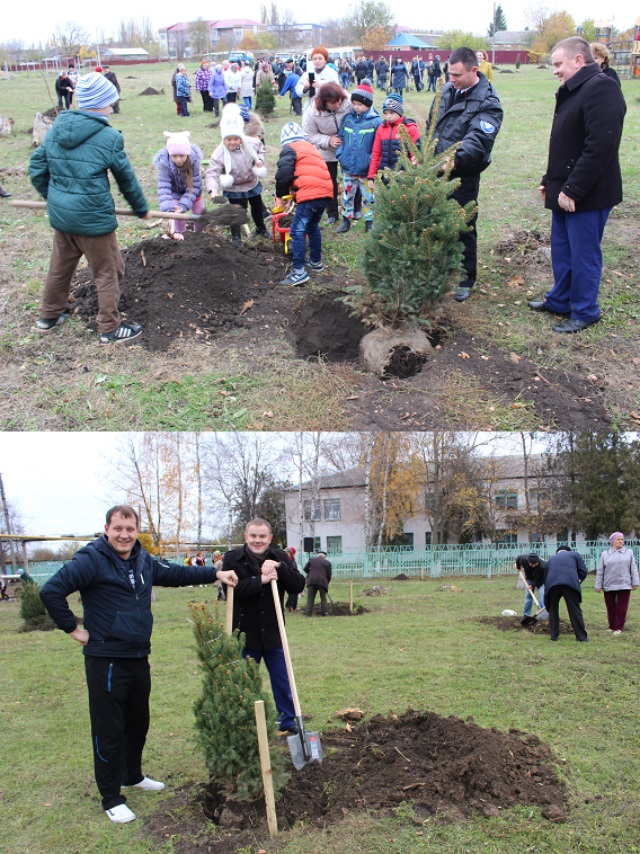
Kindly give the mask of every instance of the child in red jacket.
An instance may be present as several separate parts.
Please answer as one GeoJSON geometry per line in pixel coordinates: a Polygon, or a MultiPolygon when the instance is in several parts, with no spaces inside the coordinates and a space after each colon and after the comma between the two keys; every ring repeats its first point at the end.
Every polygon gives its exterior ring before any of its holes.
{"type": "Polygon", "coordinates": [[[399,137],[399,126],[403,126],[415,144],[419,146],[420,140],[420,133],[415,121],[404,116],[404,106],[402,97],[397,94],[391,94],[384,100],[382,109],[384,117],[384,121],[376,130],[368,176],[369,187],[374,188],[374,180],[378,172],[387,168],[396,169],[401,148],[401,141],[399,137]]]}
{"type": "Polygon", "coordinates": [[[279,284],[298,286],[310,280],[305,268],[306,247],[305,234],[308,238],[310,259],[307,263],[308,268],[319,272],[323,270],[320,222],[326,206],[333,197],[333,185],[327,165],[320,154],[313,145],[304,139],[301,127],[297,123],[289,122],[283,128],[280,139],[282,147],[275,174],[276,196],[292,195],[296,202],[295,214],[290,229],[293,263],[292,272],[279,284]]]}

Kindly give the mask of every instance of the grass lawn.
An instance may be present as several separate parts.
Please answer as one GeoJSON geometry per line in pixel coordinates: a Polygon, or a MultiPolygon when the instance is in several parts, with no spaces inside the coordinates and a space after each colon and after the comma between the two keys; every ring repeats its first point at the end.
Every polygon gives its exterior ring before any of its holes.
{"type": "MultiPolygon", "coordinates": [[[[568,822],[557,825],[542,818],[537,810],[518,808],[503,812],[499,818],[476,818],[446,825],[430,819],[417,831],[409,804],[393,818],[353,815],[327,833],[298,828],[277,837],[277,851],[288,854],[445,852],[603,852],[640,852],[639,788],[640,762],[636,729],[639,682],[637,656],[640,627],[637,593],[633,598],[626,632],[617,639],[606,633],[605,603],[593,590],[592,574],[586,581],[583,606],[591,644],[578,644],[567,634],[552,645],[546,636],[517,631],[504,632],[478,622],[480,616],[498,616],[504,607],[521,611],[522,595],[511,578],[455,580],[460,592],[440,591],[441,580],[390,582],[391,594],[378,599],[360,598],[370,612],[359,617],[305,620],[299,613],[288,620],[288,630],[303,713],[313,715],[308,728],[323,731],[336,725],[329,717],[344,706],[360,706],[368,716],[411,708],[472,719],[481,726],[535,733],[552,747],[571,798],[568,822]]],[[[145,772],[167,781],[167,792],[157,797],[134,792],[129,801],[141,820],[116,829],[102,815],[92,774],[84,671],[79,647],[60,632],[20,634],[17,602],[0,605],[3,736],[0,751],[4,851],[55,854],[59,852],[167,852],[186,849],[189,839],[169,839],[161,846],[145,837],[145,819],[170,807],[174,790],[206,780],[205,768],[193,740],[193,705],[201,686],[188,616],[187,600],[201,597],[213,604],[214,592],[204,589],[158,590],[153,650],[152,725],[145,753],[145,772]]],[[[338,580],[330,586],[333,600],[347,602],[347,582],[338,580]]]]}
{"type": "MultiPolygon", "coordinates": [[[[209,428],[228,429],[259,423],[275,384],[284,399],[305,400],[291,424],[291,411],[275,414],[272,429],[345,429],[346,402],[356,380],[348,371],[295,359],[290,346],[280,334],[264,358],[249,361],[239,345],[204,351],[176,341],[168,353],[158,354],[134,348],[129,352],[102,351],[83,321],[75,320],[61,334],[44,338],[32,330],[51,246],[51,232],[46,217],[8,207],[0,203],[0,249],[4,261],[0,284],[4,321],[0,339],[0,388],[20,395],[20,407],[3,394],[0,404],[0,424],[6,429],[186,429],[198,421],[202,400],[213,400],[220,383],[231,377],[241,385],[242,401],[209,419],[209,428]],[[187,391],[181,395],[166,376],[179,377],[187,391]]],[[[605,265],[601,301],[605,322],[579,336],[549,336],[549,318],[532,316],[525,303],[551,285],[549,265],[527,272],[520,280],[512,274],[518,258],[499,258],[494,251],[502,238],[515,232],[549,232],[550,215],[540,204],[537,189],[545,164],[557,80],[547,71],[525,66],[519,73],[496,74],[494,82],[505,108],[505,123],[496,143],[492,166],[483,174],[480,197],[480,293],[463,306],[450,305],[457,325],[493,345],[545,367],[593,375],[613,421],[629,427],[640,410],[640,382],[638,378],[638,285],[636,252],[640,181],[637,165],[640,160],[640,88],[632,81],[622,81],[629,108],[621,153],[626,200],[613,212],[604,240],[605,265]]],[[[192,119],[177,118],[169,82],[173,66],[160,64],[117,69],[123,89],[122,111],[111,120],[124,133],[126,150],[152,204],[156,201],[153,155],[165,142],[161,131],[188,128],[207,158],[219,142],[219,131],[206,126],[212,122],[194,95],[192,119]],[[164,92],[158,96],[139,97],[148,86],[164,92]]],[[[0,139],[0,181],[17,198],[37,198],[27,176],[34,113],[52,107],[47,85],[40,74],[0,80],[0,113],[14,118],[13,134],[0,139]]],[[[325,228],[325,262],[359,272],[359,237],[356,229],[342,238],[325,228]]],[[[265,198],[270,201],[281,126],[292,115],[284,98],[265,125],[270,177],[265,180],[265,198]]],[[[121,219],[118,235],[123,247],[160,234],[135,219],[121,219]]],[[[405,112],[424,126],[432,95],[408,92],[405,112]]],[[[463,364],[460,376],[450,376],[450,386],[441,390],[442,398],[481,396],[465,379],[463,364]]],[[[535,427],[511,406],[500,429],[535,427]]],[[[497,428],[488,411],[483,428],[497,428]]],[[[464,409],[484,411],[480,400],[464,409]]],[[[375,105],[380,108],[382,96],[377,90],[375,105]]],[[[455,427],[455,406],[450,413],[455,427]]]]}

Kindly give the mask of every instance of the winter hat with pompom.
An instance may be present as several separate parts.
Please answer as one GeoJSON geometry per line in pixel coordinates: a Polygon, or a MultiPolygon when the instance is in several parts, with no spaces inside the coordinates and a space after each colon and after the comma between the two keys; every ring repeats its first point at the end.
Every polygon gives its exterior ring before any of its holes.
{"type": "Polygon", "coordinates": [[[289,122],[282,128],[280,140],[280,144],[283,145],[296,140],[304,140],[304,135],[302,129],[296,122],[289,122]]]}
{"type": "MultiPolygon", "coordinates": [[[[244,150],[253,158],[254,163],[260,159],[255,149],[247,140],[244,134],[244,120],[240,107],[237,103],[229,103],[224,106],[220,123],[220,127],[223,140],[228,137],[238,137],[244,150]]],[[[220,186],[224,189],[228,189],[234,184],[234,179],[231,173],[232,168],[231,153],[225,144],[223,153],[225,169],[225,173],[220,178],[220,186]]],[[[252,171],[258,178],[265,177],[267,173],[266,167],[253,165],[252,171]]]]}
{"type": "Polygon", "coordinates": [[[191,151],[190,135],[190,131],[177,132],[173,133],[173,132],[164,131],[164,136],[167,137],[167,141],[166,146],[170,155],[189,155],[191,151]]]}
{"type": "Polygon", "coordinates": [[[372,107],[374,98],[372,83],[369,79],[364,78],[351,95],[351,101],[357,101],[369,107],[372,107]]]}
{"type": "Polygon", "coordinates": [[[402,97],[397,94],[391,94],[385,98],[382,107],[383,112],[387,111],[391,111],[401,116],[404,116],[404,106],[402,97]]]}
{"type": "Polygon", "coordinates": [[[83,76],[78,80],[75,91],[77,103],[80,110],[98,110],[110,106],[116,102],[119,97],[116,87],[100,73],[93,72],[83,76]]]}

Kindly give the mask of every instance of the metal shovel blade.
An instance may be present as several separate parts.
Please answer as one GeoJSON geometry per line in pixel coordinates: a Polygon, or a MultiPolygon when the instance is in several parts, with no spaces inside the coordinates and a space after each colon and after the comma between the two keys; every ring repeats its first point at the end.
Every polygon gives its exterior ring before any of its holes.
{"type": "Polygon", "coordinates": [[[300,727],[300,733],[293,735],[289,735],[287,739],[293,764],[297,771],[301,769],[308,763],[315,762],[322,763],[323,756],[321,743],[319,733],[306,731],[300,727]]]}

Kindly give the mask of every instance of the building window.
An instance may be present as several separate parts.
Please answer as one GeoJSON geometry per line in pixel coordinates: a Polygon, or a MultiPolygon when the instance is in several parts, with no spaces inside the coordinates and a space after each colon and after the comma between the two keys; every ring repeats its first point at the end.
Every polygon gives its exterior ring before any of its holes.
{"type": "Polygon", "coordinates": [[[324,499],[324,515],[325,521],[341,521],[341,513],[340,498],[324,499]]]}
{"type": "Polygon", "coordinates": [[[401,545],[409,549],[414,549],[414,534],[411,532],[403,532],[402,536],[401,545]]]}
{"type": "Polygon", "coordinates": [[[537,489],[530,489],[528,492],[529,507],[533,510],[536,509],[540,509],[541,503],[540,501],[541,497],[541,490],[537,489]]]}
{"type": "Polygon", "coordinates": [[[518,509],[518,493],[515,491],[504,490],[495,494],[495,502],[496,506],[503,509],[518,509]]]}
{"type": "Polygon", "coordinates": [[[518,541],[517,538],[517,534],[512,532],[506,531],[497,531],[496,534],[496,541],[495,541],[497,545],[516,545],[518,541]]]}
{"type": "Polygon", "coordinates": [[[569,545],[569,533],[567,528],[563,530],[558,532],[556,536],[557,545],[569,545]]]}
{"type": "Polygon", "coordinates": [[[305,521],[321,521],[321,504],[319,500],[313,502],[309,499],[304,501],[303,509],[305,521]],[[312,504],[313,506],[313,517],[312,514],[312,504]]]}
{"type": "Polygon", "coordinates": [[[425,509],[428,511],[433,511],[436,506],[436,496],[434,492],[430,492],[425,494],[425,509]]]}
{"type": "Polygon", "coordinates": [[[425,542],[426,546],[431,546],[432,544],[432,531],[431,533],[430,531],[425,533],[425,542]]]}
{"type": "Polygon", "coordinates": [[[327,536],[326,540],[327,546],[327,550],[328,554],[338,554],[342,553],[342,536],[327,536]]]}

